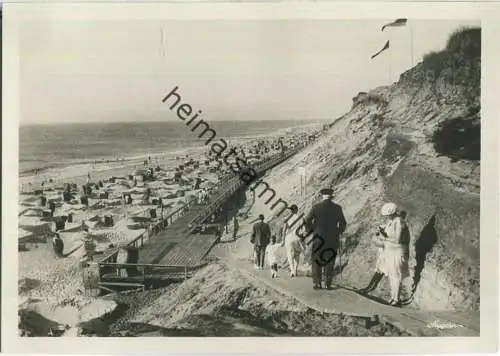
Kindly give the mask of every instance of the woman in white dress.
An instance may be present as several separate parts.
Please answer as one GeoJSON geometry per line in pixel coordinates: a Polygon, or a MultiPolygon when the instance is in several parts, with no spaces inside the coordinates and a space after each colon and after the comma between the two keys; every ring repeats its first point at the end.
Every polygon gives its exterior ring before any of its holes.
{"type": "Polygon", "coordinates": [[[282,246],[284,246],[287,254],[288,263],[290,270],[290,275],[293,279],[293,277],[297,276],[298,265],[300,260],[300,254],[305,250],[303,246],[302,242],[296,231],[299,226],[301,226],[297,224],[299,218],[298,215],[298,207],[295,205],[291,205],[290,210],[292,211],[292,215],[285,221],[282,232],[283,239],[282,240],[282,246]]]}
{"type": "Polygon", "coordinates": [[[399,295],[401,283],[403,276],[403,268],[405,264],[405,255],[404,247],[401,243],[401,237],[405,222],[398,213],[397,206],[393,203],[386,203],[381,210],[381,215],[386,216],[387,220],[384,226],[379,226],[379,233],[384,237],[383,244],[383,249],[379,256],[376,269],[382,274],[388,277],[390,286],[391,299],[389,304],[394,305],[399,304],[399,295]]]}
{"type": "Polygon", "coordinates": [[[408,254],[405,239],[403,235],[405,231],[408,231],[404,217],[398,211],[397,206],[393,203],[388,203],[383,205],[381,211],[381,215],[388,218],[384,225],[378,227],[377,235],[374,241],[379,250],[374,276],[367,287],[360,290],[360,292],[365,293],[369,292],[375,289],[384,275],[389,279],[391,299],[389,304],[394,305],[399,305],[399,293],[402,279],[408,276],[408,254]]]}

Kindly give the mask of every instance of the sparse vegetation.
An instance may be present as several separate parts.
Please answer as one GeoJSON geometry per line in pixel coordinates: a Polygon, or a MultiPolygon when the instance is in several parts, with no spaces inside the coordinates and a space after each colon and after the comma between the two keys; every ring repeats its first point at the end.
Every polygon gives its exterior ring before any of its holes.
{"type": "Polygon", "coordinates": [[[444,50],[437,52],[431,52],[424,56],[422,65],[426,75],[426,78],[434,81],[441,79],[453,85],[459,85],[467,88],[467,98],[472,101],[479,98],[480,92],[481,64],[481,28],[462,28],[453,33],[450,37],[444,50]]]}
{"type": "Polygon", "coordinates": [[[374,104],[378,106],[386,106],[388,103],[386,99],[382,96],[378,94],[372,93],[370,93],[360,92],[357,96],[353,98],[353,107],[355,107],[360,104],[362,103],[369,104],[374,104]]]}
{"type": "Polygon", "coordinates": [[[479,116],[474,118],[458,118],[442,122],[434,132],[432,138],[434,148],[438,154],[448,156],[454,161],[462,159],[480,161],[481,137],[481,132],[479,116]]]}
{"type": "Polygon", "coordinates": [[[457,118],[453,118],[441,122],[434,132],[431,139],[437,154],[448,156],[454,161],[462,159],[469,160],[480,160],[480,116],[479,111],[481,64],[481,28],[462,28],[453,33],[449,38],[445,50],[438,52],[432,52],[425,55],[422,65],[427,79],[433,81],[442,80],[447,83],[461,88],[461,93],[470,109],[469,115],[457,118]]]}

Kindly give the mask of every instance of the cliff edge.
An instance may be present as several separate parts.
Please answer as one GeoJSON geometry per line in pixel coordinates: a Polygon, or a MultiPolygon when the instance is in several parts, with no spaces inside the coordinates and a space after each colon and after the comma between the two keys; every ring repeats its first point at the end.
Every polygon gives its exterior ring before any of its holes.
{"type": "MultiPolygon", "coordinates": [[[[317,198],[317,191],[326,185],[334,188],[336,201],[342,205],[349,224],[342,249],[342,282],[355,287],[364,287],[370,279],[374,268],[377,251],[371,242],[376,226],[381,222],[379,213],[381,205],[390,200],[407,213],[411,237],[410,246],[411,277],[405,280],[403,297],[409,307],[433,310],[479,310],[480,296],[479,272],[480,190],[480,78],[481,36],[480,29],[469,28],[459,30],[450,37],[445,49],[425,56],[422,62],[401,75],[398,81],[392,85],[360,93],[354,98],[351,111],[324,127],[326,132],[317,142],[277,168],[264,179],[289,204],[295,203],[306,213],[317,198]],[[307,170],[306,192],[300,192],[299,165],[307,170]]],[[[287,214],[278,215],[264,203],[266,198],[256,200],[255,210],[273,215],[272,223],[277,229],[287,214]]],[[[388,298],[388,283],[383,282],[373,294],[378,297],[388,298]]]]}

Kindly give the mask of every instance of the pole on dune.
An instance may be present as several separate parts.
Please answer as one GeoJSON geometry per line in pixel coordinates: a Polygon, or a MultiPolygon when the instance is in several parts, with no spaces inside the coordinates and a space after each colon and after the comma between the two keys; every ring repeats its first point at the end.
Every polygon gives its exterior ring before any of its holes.
{"type": "Polygon", "coordinates": [[[343,269],[342,262],[341,257],[342,259],[342,235],[340,235],[339,242],[339,256],[340,274],[340,279],[342,282],[342,275],[343,269]]]}
{"type": "Polygon", "coordinates": [[[410,35],[411,53],[411,62],[412,68],[414,65],[414,50],[413,33],[413,29],[411,23],[409,27],[410,31],[410,35]]]}
{"type": "Polygon", "coordinates": [[[165,57],[164,46],[164,30],[163,25],[160,30],[160,55],[163,59],[165,57]]]}
{"type": "Polygon", "coordinates": [[[300,191],[302,197],[305,193],[306,181],[306,171],[305,167],[299,167],[298,169],[300,177],[300,191]]]}
{"type": "MultiPolygon", "coordinates": [[[[392,82],[392,52],[390,48],[389,49],[389,54],[388,58],[389,62],[388,69],[389,67],[389,84],[393,83],[392,82]]],[[[393,42],[392,39],[389,41],[393,42]]]]}

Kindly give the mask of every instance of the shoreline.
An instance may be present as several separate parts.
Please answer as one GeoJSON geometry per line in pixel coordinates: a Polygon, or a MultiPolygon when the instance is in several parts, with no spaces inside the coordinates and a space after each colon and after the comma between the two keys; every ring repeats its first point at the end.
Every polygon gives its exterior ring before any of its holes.
{"type": "MultiPolygon", "coordinates": [[[[108,176],[103,178],[109,178],[114,174],[123,174],[118,172],[126,171],[129,172],[135,170],[131,167],[144,168],[144,159],[148,159],[148,155],[143,156],[134,156],[120,160],[108,160],[104,158],[78,163],[62,163],[58,165],[40,169],[36,175],[36,169],[33,169],[28,172],[19,172],[19,185],[30,183],[40,184],[44,180],[52,179],[56,181],[60,180],[81,181],[82,176],[86,178],[89,171],[92,176],[96,175],[100,176],[107,171],[108,176]],[[70,171],[77,171],[76,175],[70,171]]],[[[152,159],[152,166],[157,164],[154,158],[158,159],[158,164],[166,164],[171,160],[175,160],[176,156],[181,156],[198,154],[203,147],[189,148],[182,150],[161,153],[149,154],[152,159]]]]}
{"type": "MultiPolygon", "coordinates": [[[[45,160],[43,161],[32,159],[20,160],[20,162],[25,162],[28,167],[18,169],[19,177],[25,177],[37,172],[35,171],[43,172],[50,169],[87,164],[98,164],[107,163],[126,162],[134,160],[147,159],[148,156],[153,157],[162,156],[166,154],[172,154],[176,153],[181,154],[186,150],[195,150],[200,148],[210,146],[204,144],[200,138],[199,144],[187,147],[173,147],[170,149],[155,152],[153,151],[147,153],[141,152],[134,153],[130,151],[129,155],[119,156],[97,155],[93,157],[72,158],[60,163],[45,160]],[[43,162],[43,164],[38,166],[29,163],[32,162],[43,162]]],[[[235,136],[227,136],[221,137],[229,142],[233,141],[258,139],[266,137],[270,135],[283,134],[290,133],[296,130],[301,130],[314,127],[318,127],[325,123],[318,121],[311,123],[304,123],[287,127],[277,128],[270,132],[248,134],[244,134],[235,136]]],[[[300,119],[294,121],[303,122],[300,119]]],[[[224,121],[214,121],[217,122],[226,122],[224,121]]],[[[260,122],[258,119],[254,121],[260,122]]]]}
{"type": "MultiPolygon", "coordinates": [[[[44,181],[51,179],[55,182],[62,180],[69,181],[71,183],[82,184],[86,182],[87,173],[91,173],[92,179],[97,175],[102,179],[109,178],[113,175],[122,175],[133,170],[133,166],[139,169],[144,167],[144,161],[150,157],[152,166],[157,164],[164,165],[171,163],[165,161],[175,161],[177,156],[193,155],[195,156],[201,154],[205,151],[209,150],[210,145],[201,144],[200,146],[195,146],[178,149],[173,149],[172,151],[156,152],[148,154],[134,155],[113,159],[108,156],[101,156],[90,159],[74,162],[66,162],[38,168],[32,168],[23,170],[19,170],[18,176],[19,180],[19,190],[23,191],[23,186],[27,186],[30,183],[35,186],[39,185],[44,181]],[[76,170],[78,174],[72,174],[71,170],[76,170]],[[108,172],[108,176],[103,176],[103,172],[108,172]]],[[[254,140],[270,138],[282,135],[286,136],[291,135],[298,131],[304,131],[311,130],[322,125],[319,123],[308,124],[281,128],[271,132],[259,134],[226,137],[229,146],[238,146],[254,140]]]]}

